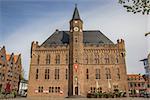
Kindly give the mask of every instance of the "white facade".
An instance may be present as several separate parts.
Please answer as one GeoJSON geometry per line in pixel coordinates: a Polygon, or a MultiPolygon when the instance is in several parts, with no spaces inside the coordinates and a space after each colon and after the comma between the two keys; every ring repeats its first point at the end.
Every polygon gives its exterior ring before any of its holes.
{"type": "Polygon", "coordinates": [[[24,96],[26,96],[28,84],[27,81],[21,80],[19,87],[19,95],[24,96]]]}
{"type": "Polygon", "coordinates": [[[150,79],[150,54],[149,52],[148,59],[148,64],[147,73],[150,79]]]}

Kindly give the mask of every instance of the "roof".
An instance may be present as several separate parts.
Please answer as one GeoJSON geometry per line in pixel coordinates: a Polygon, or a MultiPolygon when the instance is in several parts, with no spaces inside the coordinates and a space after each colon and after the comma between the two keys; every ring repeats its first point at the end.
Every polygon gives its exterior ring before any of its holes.
{"type": "Polygon", "coordinates": [[[77,5],[74,10],[73,16],[72,19],[80,19],[79,13],[77,7],[77,5]]]}
{"type": "Polygon", "coordinates": [[[11,56],[10,54],[6,54],[6,59],[8,62],[11,56]]]}
{"type": "Polygon", "coordinates": [[[16,63],[18,59],[19,55],[14,55],[14,62],[16,63]]]}
{"type": "MultiPolygon", "coordinates": [[[[13,56],[14,58],[14,62],[16,63],[18,59],[19,55],[15,55],[13,56]]],[[[11,57],[11,55],[10,54],[6,54],[6,60],[9,61],[11,57]]]]}
{"type": "Polygon", "coordinates": [[[131,77],[133,78],[134,77],[142,77],[142,75],[138,74],[129,74],[126,76],[131,77]]]}
{"type": "MultiPolygon", "coordinates": [[[[97,30],[86,30],[88,31],[83,31],[83,43],[96,44],[115,44],[101,32],[97,30]]],[[[57,30],[44,42],[43,43],[41,46],[45,46],[44,47],[55,44],[61,45],[62,44],[69,44],[69,36],[70,32],[68,31],[59,31],[57,30]]]]}

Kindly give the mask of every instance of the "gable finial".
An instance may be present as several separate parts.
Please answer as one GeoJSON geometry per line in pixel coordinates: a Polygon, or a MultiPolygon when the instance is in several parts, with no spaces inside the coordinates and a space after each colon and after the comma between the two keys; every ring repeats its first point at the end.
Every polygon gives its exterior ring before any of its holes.
{"type": "Polygon", "coordinates": [[[77,3],[75,3],[75,7],[77,8],[77,3]]]}
{"type": "Polygon", "coordinates": [[[77,4],[75,4],[75,7],[72,19],[80,19],[79,12],[78,11],[77,4]]]}

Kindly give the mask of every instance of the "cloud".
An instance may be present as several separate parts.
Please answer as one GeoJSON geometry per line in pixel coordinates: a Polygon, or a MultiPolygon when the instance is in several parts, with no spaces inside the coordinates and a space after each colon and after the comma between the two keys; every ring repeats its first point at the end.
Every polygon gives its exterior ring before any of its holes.
{"type": "Polygon", "coordinates": [[[64,24],[64,20],[56,22],[52,24],[49,23],[53,21],[52,20],[48,20],[43,18],[44,19],[39,20],[35,20],[22,26],[17,29],[4,40],[2,44],[6,46],[6,49],[8,53],[10,53],[15,52],[13,53],[17,54],[21,53],[22,55],[22,59],[23,69],[25,70],[26,74],[26,76],[24,77],[28,78],[29,69],[30,59],[30,54],[31,42],[34,41],[39,41],[39,45],[40,44],[46,40],[55,30],[57,28],[64,24]]]}
{"type": "Polygon", "coordinates": [[[144,34],[147,30],[147,16],[140,15],[136,14],[136,15],[129,13],[128,13],[118,6],[114,4],[108,4],[107,6],[103,7],[95,7],[96,10],[90,11],[89,10],[87,14],[83,14],[87,17],[86,18],[84,22],[86,25],[86,29],[99,29],[107,36],[116,43],[116,41],[118,38],[122,38],[125,40],[126,46],[126,54],[127,72],[130,73],[144,73],[144,67],[142,62],[140,62],[138,61],[146,57],[147,57],[147,42],[144,36],[144,34]],[[100,13],[97,12],[100,11],[100,13]]]}

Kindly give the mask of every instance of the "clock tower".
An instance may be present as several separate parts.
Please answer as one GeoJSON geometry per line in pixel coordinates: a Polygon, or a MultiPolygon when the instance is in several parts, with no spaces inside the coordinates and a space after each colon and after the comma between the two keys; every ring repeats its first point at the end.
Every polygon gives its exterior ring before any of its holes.
{"type": "Polygon", "coordinates": [[[70,75],[68,82],[68,86],[69,90],[68,94],[69,96],[76,95],[81,95],[83,89],[82,80],[80,79],[82,75],[82,71],[83,57],[83,22],[80,18],[79,13],[76,5],[75,7],[72,19],[70,21],[70,26],[69,47],[70,48],[69,51],[69,55],[70,59],[69,64],[69,77],[70,75]]]}

